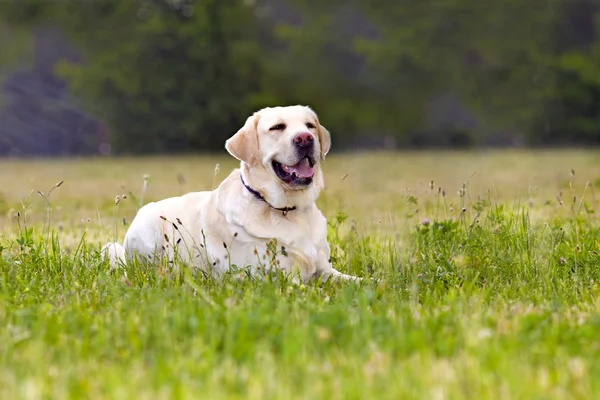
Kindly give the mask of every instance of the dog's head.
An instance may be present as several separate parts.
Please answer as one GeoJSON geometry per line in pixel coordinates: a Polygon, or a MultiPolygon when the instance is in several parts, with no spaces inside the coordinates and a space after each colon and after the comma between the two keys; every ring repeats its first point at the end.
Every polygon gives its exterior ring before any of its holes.
{"type": "Polygon", "coordinates": [[[320,163],[329,151],[331,143],[329,131],[320,124],[317,114],[307,106],[268,107],[258,111],[248,118],[245,124],[236,134],[226,141],[226,148],[228,152],[243,163],[249,171],[261,176],[261,180],[277,181],[287,191],[306,190],[316,183],[321,186],[320,163]]]}

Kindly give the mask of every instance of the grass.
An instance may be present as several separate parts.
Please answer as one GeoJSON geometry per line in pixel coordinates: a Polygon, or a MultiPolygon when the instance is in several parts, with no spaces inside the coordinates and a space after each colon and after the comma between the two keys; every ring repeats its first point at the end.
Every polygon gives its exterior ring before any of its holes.
{"type": "Polygon", "coordinates": [[[0,398],[133,398],[138,399],[191,398],[457,399],[560,399],[597,398],[600,393],[600,234],[600,154],[596,151],[557,151],[549,152],[414,153],[329,156],[325,166],[327,188],[318,203],[328,218],[334,263],[341,271],[382,278],[383,284],[295,285],[286,281],[255,282],[226,279],[221,282],[198,279],[185,272],[130,267],[126,273],[110,271],[97,255],[101,244],[118,236],[120,241],[140,202],[172,196],[191,190],[211,189],[236,166],[228,157],[9,161],[0,161],[0,224],[4,227],[0,241],[0,398]],[[115,196],[127,195],[115,206],[115,196]],[[62,179],[64,184],[47,193],[62,179]]]}

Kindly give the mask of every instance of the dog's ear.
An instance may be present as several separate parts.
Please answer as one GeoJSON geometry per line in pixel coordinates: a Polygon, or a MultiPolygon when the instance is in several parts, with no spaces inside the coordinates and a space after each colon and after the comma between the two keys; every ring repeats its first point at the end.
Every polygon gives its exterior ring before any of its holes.
{"type": "Polygon", "coordinates": [[[258,121],[258,113],[255,113],[247,119],[243,127],[234,135],[226,141],[225,146],[226,150],[235,158],[246,163],[251,167],[254,167],[258,162],[258,152],[259,148],[258,141],[257,125],[258,121]]]}
{"type": "Polygon", "coordinates": [[[321,159],[324,160],[330,149],[331,145],[331,137],[329,131],[323,126],[319,124],[318,133],[321,150],[321,159]]]}
{"type": "Polygon", "coordinates": [[[331,138],[330,133],[320,122],[318,116],[314,110],[308,106],[304,106],[311,112],[313,116],[316,120],[318,128],[318,135],[320,144],[321,152],[321,160],[325,160],[326,156],[330,150],[331,146],[331,138]]]}

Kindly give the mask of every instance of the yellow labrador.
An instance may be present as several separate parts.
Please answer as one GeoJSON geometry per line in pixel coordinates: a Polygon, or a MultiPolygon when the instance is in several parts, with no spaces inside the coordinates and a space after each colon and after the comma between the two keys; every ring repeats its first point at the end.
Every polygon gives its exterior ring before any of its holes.
{"type": "Polygon", "coordinates": [[[309,107],[301,106],[264,108],[248,118],[244,126],[226,142],[225,147],[230,154],[240,160],[240,168],[235,170],[213,191],[196,192],[147,204],[140,209],[126,234],[123,247],[117,243],[109,243],[103,247],[103,256],[108,256],[113,267],[135,256],[152,261],[177,259],[218,277],[235,267],[248,269],[254,277],[275,269],[298,276],[304,281],[312,278],[356,280],[360,278],[344,274],[334,269],[331,262],[326,219],[316,206],[315,201],[324,185],[321,164],[331,146],[330,134],[320,123],[317,114],[309,107]]]}

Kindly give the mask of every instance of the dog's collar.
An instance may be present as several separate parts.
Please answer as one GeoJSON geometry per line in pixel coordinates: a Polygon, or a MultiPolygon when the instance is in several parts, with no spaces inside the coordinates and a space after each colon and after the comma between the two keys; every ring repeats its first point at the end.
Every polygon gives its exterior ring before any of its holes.
{"type": "Polygon", "coordinates": [[[296,206],[290,207],[277,208],[272,205],[257,191],[253,189],[245,183],[245,182],[242,175],[240,174],[241,181],[245,188],[259,200],[263,201],[264,202],[270,207],[278,211],[282,212],[284,216],[290,211],[296,210],[296,206]]]}

